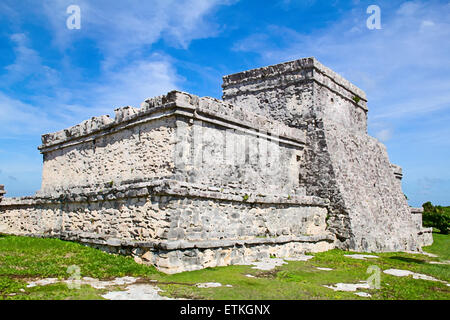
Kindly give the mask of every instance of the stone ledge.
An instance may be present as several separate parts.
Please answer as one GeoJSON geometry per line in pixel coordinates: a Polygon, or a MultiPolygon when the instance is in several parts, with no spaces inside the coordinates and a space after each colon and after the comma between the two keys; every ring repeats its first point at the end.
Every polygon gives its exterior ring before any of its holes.
{"type": "Polygon", "coordinates": [[[391,167],[395,176],[398,180],[402,180],[403,176],[402,169],[403,168],[399,166],[394,164],[391,164],[391,167]]]}
{"type": "Polygon", "coordinates": [[[174,250],[195,249],[222,248],[238,246],[276,244],[283,244],[292,242],[315,243],[323,241],[331,243],[335,242],[335,236],[329,233],[311,236],[285,236],[261,238],[241,239],[208,240],[198,241],[174,240],[137,241],[131,240],[125,240],[98,234],[70,232],[55,232],[47,234],[36,234],[22,233],[13,235],[40,238],[56,238],[68,241],[72,241],[97,245],[102,245],[110,247],[128,247],[135,248],[152,249],[170,251],[174,250]]]}
{"type": "MultiPolygon", "coordinates": [[[[123,185],[112,188],[107,188],[101,191],[92,191],[79,188],[78,192],[63,193],[62,191],[51,194],[42,194],[32,197],[10,198],[4,198],[0,206],[4,208],[10,206],[31,206],[43,204],[76,203],[109,201],[123,199],[153,196],[168,196],[211,199],[246,203],[251,204],[280,204],[304,206],[311,206],[328,207],[329,200],[314,196],[261,194],[254,194],[256,191],[248,190],[227,188],[219,189],[214,187],[210,187],[200,184],[196,184],[167,179],[165,180],[150,181],[123,185]]],[[[98,189],[102,188],[98,185],[98,189]]]]}
{"type": "Polygon", "coordinates": [[[421,227],[423,228],[419,231],[419,235],[424,234],[432,234],[433,232],[433,228],[431,227],[421,227]]]}
{"type": "Polygon", "coordinates": [[[410,207],[410,210],[411,214],[423,214],[424,209],[422,208],[418,208],[410,207]]]}
{"type": "MultiPolygon", "coordinates": [[[[229,75],[223,77],[223,83],[222,88],[225,90],[236,85],[245,83],[265,81],[272,78],[279,78],[283,75],[287,75],[297,73],[300,71],[308,71],[295,81],[310,79],[329,87],[329,81],[330,81],[359,97],[367,103],[367,98],[365,92],[335,72],[321,64],[318,60],[313,57],[310,57],[261,68],[254,69],[229,75]]],[[[362,108],[368,109],[363,106],[358,105],[362,108]]]]}
{"type": "Polygon", "coordinates": [[[169,241],[165,243],[161,243],[157,248],[165,250],[173,250],[195,248],[201,249],[210,248],[214,248],[238,246],[251,245],[274,244],[280,244],[292,242],[311,242],[313,243],[321,241],[334,242],[336,237],[330,234],[323,234],[325,235],[305,236],[283,236],[272,238],[269,237],[265,238],[258,238],[239,240],[211,240],[207,241],[191,242],[183,240],[169,241]]]}
{"type": "Polygon", "coordinates": [[[71,145],[89,141],[104,135],[113,133],[145,122],[176,115],[199,119],[199,114],[203,115],[203,121],[223,120],[220,125],[228,127],[232,125],[237,129],[244,127],[255,132],[267,132],[274,136],[287,139],[284,143],[296,142],[301,144],[305,144],[305,133],[298,129],[289,127],[281,122],[274,120],[269,120],[264,117],[216,99],[205,97],[201,98],[184,92],[172,91],[166,95],[146,100],[139,109],[128,106],[114,110],[116,114],[115,121],[108,116],[94,117],[79,124],[57,132],[42,135],[42,144],[38,149],[43,153],[55,150],[69,142],[73,142],[71,145]]]}

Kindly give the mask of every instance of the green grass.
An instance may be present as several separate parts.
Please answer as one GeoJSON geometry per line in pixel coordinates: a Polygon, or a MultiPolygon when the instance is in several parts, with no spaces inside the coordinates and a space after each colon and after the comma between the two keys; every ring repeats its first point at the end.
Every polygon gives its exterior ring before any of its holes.
{"type": "Polygon", "coordinates": [[[441,261],[444,260],[450,260],[450,236],[448,235],[441,234],[437,233],[433,233],[433,245],[428,247],[423,247],[424,251],[438,255],[441,261]]]}
{"type": "MultiPolygon", "coordinates": [[[[367,270],[369,266],[376,265],[382,270],[393,268],[410,270],[414,272],[426,274],[450,283],[450,265],[428,264],[429,261],[450,260],[450,235],[434,234],[434,245],[423,249],[440,257],[434,258],[418,254],[396,253],[385,253],[375,254],[381,258],[370,260],[355,260],[343,256],[349,252],[334,250],[315,254],[313,259],[305,262],[292,262],[270,271],[260,271],[247,266],[227,266],[169,275],[162,274],[153,267],[136,264],[131,257],[107,254],[101,251],[74,243],[53,239],[39,239],[9,236],[0,236],[0,299],[100,299],[105,290],[98,290],[83,285],[80,290],[70,289],[64,284],[58,284],[26,288],[27,282],[50,277],[64,279],[68,278],[67,268],[72,265],[80,266],[81,275],[101,279],[111,279],[125,275],[158,280],[158,286],[165,291],[160,294],[172,297],[201,299],[367,299],[348,292],[336,292],[323,286],[340,282],[355,283],[365,280],[369,277],[367,270]],[[201,282],[219,282],[233,287],[205,288],[197,288],[194,284],[201,282]],[[329,267],[334,271],[320,271],[316,267],[329,267]],[[255,278],[246,277],[245,274],[254,274],[255,278]]],[[[450,287],[438,282],[412,279],[411,277],[396,277],[381,273],[381,289],[358,290],[371,293],[373,299],[450,299],[450,287]]]]}
{"type": "Polygon", "coordinates": [[[10,298],[19,299],[23,298],[36,299],[64,299],[68,298],[79,299],[85,299],[100,298],[101,291],[93,289],[89,286],[84,286],[79,290],[68,290],[66,285],[58,284],[36,288],[26,288],[27,282],[35,279],[52,278],[67,279],[72,275],[67,272],[68,266],[75,265],[79,267],[81,275],[100,279],[109,279],[126,275],[147,277],[158,272],[155,268],[137,264],[131,257],[113,255],[75,243],[62,241],[57,239],[41,239],[0,235],[0,298],[10,298]],[[16,292],[17,296],[5,296],[16,292]],[[20,291],[21,288],[25,293],[20,291]]]}
{"type": "MultiPolygon", "coordinates": [[[[178,285],[160,286],[165,290],[167,295],[201,299],[314,299],[364,299],[351,293],[343,292],[335,292],[322,286],[340,282],[349,283],[355,283],[368,279],[367,268],[372,265],[376,265],[382,270],[391,268],[404,269],[433,276],[439,279],[449,281],[449,266],[426,264],[431,258],[421,255],[414,255],[402,253],[390,253],[376,254],[381,258],[372,260],[354,260],[343,256],[349,253],[338,250],[332,250],[327,252],[315,254],[315,258],[305,262],[291,262],[272,271],[259,271],[247,266],[241,266],[223,267],[178,274],[170,276],[172,281],[183,282],[208,282],[213,281],[233,285],[232,289],[224,287],[218,288],[200,289],[195,287],[178,285]],[[333,271],[320,271],[315,267],[326,267],[334,269],[333,271]],[[248,278],[244,274],[252,274],[258,278],[248,278]]],[[[381,274],[381,290],[360,290],[370,293],[373,299],[450,299],[449,287],[437,282],[404,278],[381,274]]]]}
{"type": "Polygon", "coordinates": [[[88,247],[75,243],[62,241],[57,239],[40,239],[23,237],[5,236],[0,236],[0,275],[6,275],[28,277],[38,276],[41,277],[67,277],[67,268],[72,265],[80,266],[82,275],[97,278],[106,278],[117,277],[128,275],[144,276],[154,274],[157,270],[142,265],[136,264],[132,258],[123,256],[113,255],[88,247]]]}

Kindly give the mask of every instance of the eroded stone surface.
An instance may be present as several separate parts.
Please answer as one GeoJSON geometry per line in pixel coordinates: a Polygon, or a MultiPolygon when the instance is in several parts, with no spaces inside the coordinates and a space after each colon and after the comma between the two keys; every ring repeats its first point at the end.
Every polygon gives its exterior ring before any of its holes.
{"type": "Polygon", "coordinates": [[[283,259],[277,258],[269,258],[261,261],[258,261],[253,263],[254,267],[251,268],[253,269],[264,270],[266,271],[271,270],[279,266],[281,266],[285,264],[287,264],[283,259]]]}
{"type": "Polygon", "coordinates": [[[438,255],[430,253],[424,251],[419,253],[430,257],[437,258],[438,256],[438,255]]]}
{"type": "Polygon", "coordinates": [[[364,292],[357,292],[353,294],[363,297],[371,297],[371,294],[364,292]]]}
{"type": "Polygon", "coordinates": [[[113,280],[109,281],[103,281],[96,279],[88,277],[83,277],[80,283],[89,285],[97,289],[104,289],[108,287],[115,286],[132,284],[136,282],[139,278],[129,277],[125,277],[117,278],[113,280]]]}
{"type": "Polygon", "coordinates": [[[335,270],[331,268],[317,267],[318,270],[325,271],[330,271],[335,270]]]}
{"type": "Polygon", "coordinates": [[[89,277],[84,277],[78,280],[74,279],[75,280],[60,280],[56,278],[48,278],[30,282],[28,283],[27,287],[44,286],[61,282],[70,285],[89,285],[96,289],[104,289],[110,287],[124,285],[132,284],[136,282],[139,278],[131,277],[125,276],[127,277],[116,278],[112,280],[106,281],[101,280],[89,277]]]}
{"type": "Polygon", "coordinates": [[[415,279],[419,279],[423,280],[434,281],[444,283],[448,285],[446,281],[443,281],[427,275],[413,272],[408,270],[394,269],[388,269],[383,271],[383,273],[399,277],[402,277],[411,276],[415,279]]]}
{"type": "Polygon", "coordinates": [[[132,285],[126,286],[126,290],[122,291],[113,291],[101,296],[104,298],[110,300],[176,300],[171,298],[159,295],[159,292],[162,292],[162,290],[154,285],[144,284],[136,284],[132,285]]]}
{"type": "Polygon", "coordinates": [[[27,286],[27,288],[30,288],[38,286],[44,286],[54,284],[60,282],[60,280],[56,278],[45,278],[47,279],[42,279],[35,281],[29,282],[27,286]]]}
{"type": "MultiPolygon", "coordinates": [[[[59,283],[64,283],[72,286],[75,288],[80,285],[89,285],[96,289],[106,289],[118,286],[125,286],[125,289],[121,291],[111,291],[101,296],[104,298],[110,300],[175,300],[170,298],[161,296],[159,294],[162,290],[153,284],[134,284],[140,279],[133,277],[124,277],[118,278],[108,281],[104,281],[97,279],[88,277],[84,277],[78,280],[60,280],[56,278],[48,278],[30,282],[28,283],[27,287],[30,288],[38,286],[44,286],[59,283]]],[[[150,282],[156,282],[156,280],[150,280],[150,282]]]]}
{"type": "Polygon", "coordinates": [[[209,282],[207,283],[199,283],[195,285],[199,288],[210,288],[221,287],[222,285],[221,283],[209,282]]]}
{"type": "Polygon", "coordinates": [[[0,185],[0,202],[1,202],[3,198],[6,193],[6,191],[4,189],[4,185],[0,185]]]}
{"type": "Polygon", "coordinates": [[[255,110],[271,119],[283,122],[291,127],[305,129],[308,147],[305,151],[305,161],[301,166],[301,184],[308,194],[321,196],[331,201],[328,223],[330,229],[337,235],[339,247],[359,251],[388,251],[417,250],[423,242],[418,236],[421,231],[413,219],[399,182],[401,170],[390,163],[385,146],[367,134],[367,99],[364,92],[312,58],[308,58],[272,66],[246,71],[224,77],[224,100],[248,110],[255,110]]]}
{"type": "Polygon", "coordinates": [[[370,285],[369,283],[365,281],[360,281],[362,282],[354,284],[348,283],[338,283],[334,285],[324,285],[324,287],[326,287],[335,291],[344,291],[351,292],[355,291],[359,289],[370,289],[370,285]]]}
{"type": "Polygon", "coordinates": [[[446,261],[431,261],[428,263],[432,264],[436,264],[443,265],[450,264],[450,261],[448,260],[444,260],[446,261]]]}
{"type": "Polygon", "coordinates": [[[378,256],[372,255],[356,254],[352,254],[350,255],[343,255],[346,257],[354,259],[363,260],[379,258],[378,256]]]}

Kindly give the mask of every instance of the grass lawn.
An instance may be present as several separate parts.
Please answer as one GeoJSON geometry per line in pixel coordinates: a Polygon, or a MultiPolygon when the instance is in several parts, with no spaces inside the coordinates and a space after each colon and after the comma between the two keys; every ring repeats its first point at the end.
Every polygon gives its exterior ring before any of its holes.
{"type": "Polygon", "coordinates": [[[82,277],[89,277],[106,280],[124,276],[141,277],[142,281],[157,280],[159,288],[165,291],[160,294],[172,297],[196,299],[389,299],[450,299],[450,288],[441,282],[414,279],[410,277],[398,277],[381,273],[381,289],[363,289],[357,291],[371,293],[371,298],[360,297],[351,292],[336,292],[322,286],[340,283],[357,283],[368,279],[367,269],[374,264],[382,270],[393,268],[407,270],[431,276],[450,283],[450,265],[440,264],[430,264],[429,261],[437,261],[450,260],[450,235],[434,234],[434,244],[423,249],[440,257],[434,258],[419,254],[395,253],[380,253],[378,259],[359,260],[343,257],[350,252],[336,250],[315,254],[313,259],[305,262],[292,262],[270,271],[253,270],[251,266],[228,266],[170,275],[161,274],[153,267],[136,264],[131,257],[113,255],[75,243],[67,242],[55,239],[40,239],[10,236],[0,236],[0,299],[102,299],[101,295],[112,290],[96,289],[84,284],[80,289],[70,289],[63,283],[26,288],[29,281],[47,278],[69,279],[67,268],[72,265],[77,265],[80,269],[82,277]],[[197,288],[194,284],[203,282],[218,282],[233,287],[197,288]],[[331,268],[333,271],[320,271],[317,267],[331,268]],[[247,277],[250,273],[254,278],[247,277]]]}

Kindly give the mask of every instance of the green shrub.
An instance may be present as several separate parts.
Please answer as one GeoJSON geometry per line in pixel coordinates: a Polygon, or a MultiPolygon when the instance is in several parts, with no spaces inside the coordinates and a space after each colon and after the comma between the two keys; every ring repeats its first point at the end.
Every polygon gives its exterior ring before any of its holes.
{"type": "Polygon", "coordinates": [[[450,227],[450,207],[433,206],[431,202],[427,202],[422,205],[424,210],[423,215],[423,222],[424,226],[431,227],[439,229],[441,234],[448,234],[450,227]]]}
{"type": "Polygon", "coordinates": [[[361,98],[359,96],[355,96],[352,98],[355,103],[358,104],[360,102],[361,98]]]}

